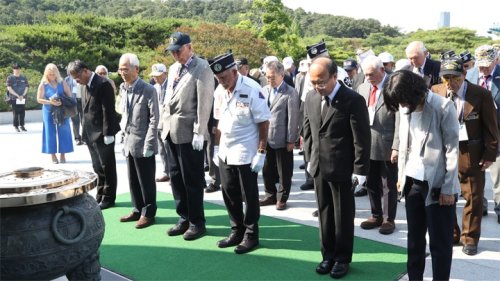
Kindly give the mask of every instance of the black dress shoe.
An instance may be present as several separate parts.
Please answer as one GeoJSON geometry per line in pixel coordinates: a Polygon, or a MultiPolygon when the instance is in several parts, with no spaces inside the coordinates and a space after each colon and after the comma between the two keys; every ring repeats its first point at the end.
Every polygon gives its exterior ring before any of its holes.
{"type": "Polygon", "coordinates": [[[360,189],[354,193],[354,196],[357,197],[362,197],[367,195],[367,190],[366,188],[362,188],[360,189]]]}
{"type": "Polygon", "coordinates": [[[184,234],[188,229],[189,227],[189,222],[185,221],[186,222],[178,223],[167,231],[167,235],[170,236],[176,236],[184,234]]]}
{"type": "Polygon", "coordinates": [[[20,126],[20,129],[23,131],[27,131],[24,126],[20,126]]]}
{"type": "Polygon", "coordinates": [[[317,211],[316,209],[312,214],[313,217],[318,217],[319,213],[318,209],[317,211]]]}
{"type": "Polygon", "coordinates": [[[274,198],[270,196],[267,196],[263,199],[259,200],[259,205],[262,206],[275,205],[277,202],[276,198],[274,198]]]}
{"type": "Polygon", "coordinates": [[[304,150],[302,150],[298,152],[298,155],[304,155],[304,150]]]}
{"type": "Polygon", "coordinates": [[[76,144],[77,145],[79,146],[84,144],[85,143],[80,140],[78,140],[76,144]]]}
{"type": "Polygon", "coordinates": [[[462,252],[466,254],[466,255],[470,255],[470,256],[478,254],[477,253],[477,246],[475,245],[465,245],[462,250],[462,252]]]}
{"type": "Polygon", "coordinates": [[[487,216],[488,214],[488,210],[487,209],[483,209],[483,213],[482,214],[483,216],[487,216]]]}
{"type": "Polygon", "coordinates": [[[210,193],[215,192],[221,189],[219,188],[221,187],[216,186],[212,183],[211,183],[206,187],[205,191],[206,193],[210,193]]]}
{"type": "Polygon", "coordinates": [[[340,278],[347,274],[347,273],[349,269],[349,263],[344,263],[336,262],[333,267],[330,273],[330,276],[333,278],[340,278]]]}
{"type": "Polygon", "coordinates": [[[329,273],[332,269],[334,265],[335,262],[332,260],[323,260],[316,268],[316,272],[319,274],[325,274],[329,273]]]}
{"type": "Polygon", "coordinates": [[[497,218],[497,223],[500,224],[500,215],[498,215],[497,218]]]}
{"type": "Polygon", "coordinates": [[[300,189],[304,191],[307,190],[313,190],[314,188],[314,183],[312,182],[307,181],[307,182],[301,185],[300,188],[300,189]]]}
{"type": "Polygon", "coordinates": [[[103,201],[99,203],[99,206],[101,210],[107,209],[112,207],[115,206],[115,202],[113,202],[103,201]]]}
{"type": "Polygon", "coordinates": [[[248,239],[250,238],[246,238],[237,246],[235,247],[234,252],[237,254],[244,254],[250,252],[254,250],[258,247],[259,243],[259,242],[258,238],[254,238],[248,239]]]}
{"type": "Polygon", "coordinates": [[[231,232],[231,233],[228,237],[217,242],[217,246],[220,248],[224,248],[231,247],[235,246],[241,243],[243,239],[243,234],[240,234],[235,232],[231,232]]]}
{"type": "Polygon", "coordinates": [[[194,226],[190,226],[189,228],[183,235],[184,240],[191,241],[200,238],[206,234],[206,228],[204,225],[200,226],[198,226],[192,225],[194,226]]]}
{"type": "Polygon", "coordinates": [[[303,164],[299,165],[299,169],[304,170],[306,167],[304,162],[303,164]]]}

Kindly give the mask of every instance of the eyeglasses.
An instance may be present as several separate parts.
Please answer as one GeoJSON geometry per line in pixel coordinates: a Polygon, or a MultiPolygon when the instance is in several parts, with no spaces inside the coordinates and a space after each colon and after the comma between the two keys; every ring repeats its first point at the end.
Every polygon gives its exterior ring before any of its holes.
{"type": "Polygon", "coordinates": [[[325,81],[311,81],[311,83],[313,87],[313,88],[321,90],[325,89],[328,82],[329,81],[323,82],[325,81]]]}
{"type": "Polygon", "coordinates": [[[441,76],[441,81],[442,79],[443,83],[449,83],[447,84],[454,82],[452,83],[456,83],[461,82],[462,78],[463,77],[457,76],[447,77],[443,76],[442,78],[441,76]]]}
{"type": "Polygon", "coordinates": [[[129,72],[131,70],[128,68],[119,68],[118,71],[118,73],[123,74],[121,73],[125,74],[129,72]]]}
{"type": "Polygon", "coordinates": [[[98,75],[103,76],[107,76],[107,73],[105,72],[97,72],[98,75]]]}

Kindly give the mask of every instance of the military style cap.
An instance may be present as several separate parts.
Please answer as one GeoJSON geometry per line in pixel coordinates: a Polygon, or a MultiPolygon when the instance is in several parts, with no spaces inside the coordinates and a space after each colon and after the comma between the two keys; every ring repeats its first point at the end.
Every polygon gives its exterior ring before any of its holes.
{"type": "Polygon", "coordinates": [[[151,76],[158,76],[162,75],[162,74],[167,72],[166,66],[163,64],[154,64],[152,67],[152,71],[150,75],[151,76]]]}
{"type": "Polygon", "coordinates": [[[178,51],[182,46],[186,44],[191,43],[191,39],[190,39],[189,35],[186,34],[181,32],[176,32],[172,34],[169,40],[170,40],[170,43],[166,50],[169,51],[178,51]]]}
{"type": "Polygon", "coordinates": [[[243,57],[241,57],[236,60],[236,64],[239,66],[240,65],[247,65],[249,64],[247,58],[243,57]]]}
{"type": "Polygon", "coordinates": [[[13,63],[12,68],[13,69],[20,69],[21,68],[19,64],[17,63],[13,63]]]}
{"type": "Polygon", "coordinates": [[[460,54],[460,56],[463,62],[466,63],[470,61],[474,60],[474,58],[470,52],[468,51],[464,51],[464,52],[460,54]]]}
{"type": "Polygon", "coordinates": [[[212,70],[214,74],[218,74],[223,72],[228,69],[234,66],[236,63],[232,54],[231,53],[227,53],[218,56],[208,61],[212,70]]]}
{"type": "Polygon", "coordinates": [[[479,67],[488,67],[495,61],[497,57],[497,53],[493,46],[489,45],[482,45],[475,50],[476,64],[479,67]]]}
{"type": "Polygon", "coordinates": [[[306,47],[309,58],[312,59],[321,54],[327,52],[327,50],[325,42],[322,41],[313,45],[309,46],[306,47]]]}
{"type": "Polygon", "coordinates": [[[358,68],[358,64],[356,60],[352,59],[348,59],[343,62],[343,68],[348,72],[354,69],[356,69],[358,68]]]}
{"type": "Polygon", "coordinates": [[[441,67],[440,74],[438,74],[442,77],[446,75],[460,76],[460,75],[464,74],[463,61],[459,58],[455,56],[454,57],[450,57],[446,59],[444,59],[441,63],[441,67]]]}
{"type": "Polygon", "coordinates": [[[446,51],[442,53],[441,54],[441,60],[446,60],[448,59],[456,56],[455,51],[451,50],[447,50],[449,51],[446,51]]]}

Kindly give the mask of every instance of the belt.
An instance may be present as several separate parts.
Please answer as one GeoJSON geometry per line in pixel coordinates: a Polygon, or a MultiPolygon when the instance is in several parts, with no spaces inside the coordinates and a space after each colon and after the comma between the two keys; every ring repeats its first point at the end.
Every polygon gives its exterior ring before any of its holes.
{"type": "Polygon", "coordinates": [[[470,139],[465,141],[461,141],[458,143],[462,144],[466,144],[470,145],[475,144],[479,144],[483,143],[483,139],[470,139]]]}

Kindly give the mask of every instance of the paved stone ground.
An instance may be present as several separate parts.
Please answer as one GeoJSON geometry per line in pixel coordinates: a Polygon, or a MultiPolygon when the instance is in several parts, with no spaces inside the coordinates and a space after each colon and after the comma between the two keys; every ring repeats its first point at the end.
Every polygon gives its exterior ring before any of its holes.
{"type": "MultiPolygon", "coordinates": [[[[25,126],[29,132],[21,133],[16,133],[11,125],[0,125],[0,137],[1,141],[0,150],[0,168],[1,172],[23,167],[32,166],[76,170],[92,170],[90,158],[86,146],[75,146],[75,152],[66,155],[67,163],[55,165],[50,161],[50,156],[41,153],[41,141],[42,123],[29,123],[25,126]]],[[[497,222],[493,207],[491,187],[491,181],[487,173],[486,195],[489,202],[489,215],[483,218],[481,240],[479,246],[479,253],[472,257],[463,254],[460,246],[454,247],[451,277],[454,280],[498,280],[500,275],[500,226],[497,222]]],[[[297,169],[302,160],[302,156],[298,156],[296,151],[294,159],[295,163],[292,190],[288,203],[289,207],[286,211],[278,211],[272,206],[261,207],[261,211],[263,215],[271,216],[317,227],[319,222],[311,214],[315,209],[314,191],[302,191],[298,188],[304,181],[304,171],[297,169]]],[[[356,198],[355,236],[361,237],[404,247],[406,246],[407,227],[405,216],[404,202],[399,203],[396,222],[396,231],[390,235],[380,235],[377,230],[364,230],[359,227],[360,223],[370,215],[369,201],[367,197],[356,198]]],[[[125,160],[121,153],[122,145],[116,145],[117,167],[119,179],[118,193],[128,193],[127,171],[125,165],[125,160]]],[[[223,205],[221,191],[205,195],[205,201],[223,205]]],[[[425,280],[432,280],[432,269],[430,257],[426,261],[425,280]]],[[[158,191],[171,192],[169,183],[159,183],[157,187],[158,191]]],[[[103,272],[103,280],[118,280],[116,276],[111,275],[103,272]]],[[[460,219],[464,202],[463,198],[458,204],[457,213],[460,219]]],[[[161,161],[157,155],[157,175],[162,167],[161,161]]],[[[262,179],[259,179],[259,187],[263,196],[263,188],[262,179]]],[[[95,190],[90,193],[95,195],[95,190]]],[[[314,269],[310,268],[313,275],[314,269]]],[[[57,280],[65,280],[64,277],[57,280]]]]}

